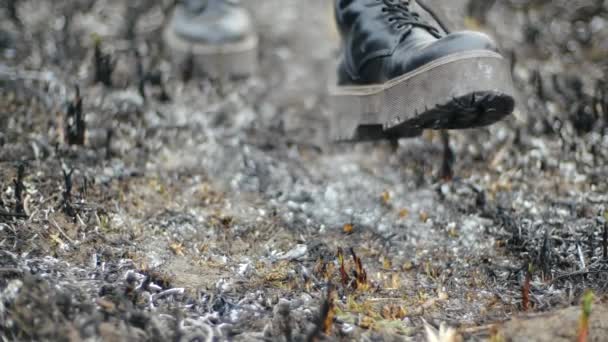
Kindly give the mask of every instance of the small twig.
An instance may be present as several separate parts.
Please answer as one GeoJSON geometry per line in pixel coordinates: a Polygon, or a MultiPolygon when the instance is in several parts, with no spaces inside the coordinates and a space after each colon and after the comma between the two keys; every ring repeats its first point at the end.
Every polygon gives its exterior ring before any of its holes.
{"type": "Polygon", "coordinates": [[[68,236],[60,227],[57,223],[57,222],[52,219],[49,219],[49,222],[51,222],[55,228],[59,231],[62,236],[72,244],[74,245],[75,243],[75,241],[68,236]]]}
{"type": "Polygon", "coordinates": [[[163,291],[157,294],[153,295],[153,300],[156,300],[160,298],[177,294],[183,294],[185,290],[184,288],[174,288],[163,291]]]}
{"type": "Polygon", "coordinates": [[[577,252],[578,254],[581,267],[581,270],[583,270],[587,268],[586,266],[585,259],[583,254],[582,249],[579,243],[577,243],[577,252]]]}

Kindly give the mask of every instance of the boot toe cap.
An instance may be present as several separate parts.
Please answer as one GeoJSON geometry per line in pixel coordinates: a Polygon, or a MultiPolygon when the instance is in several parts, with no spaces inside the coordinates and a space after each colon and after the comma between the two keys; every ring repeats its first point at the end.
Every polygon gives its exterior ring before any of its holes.
{"type": "MultiPolygon", "coordinates": [[[[403,51],[403,55],[408,57],[403,59],[393,58],[397,63],[393,65],[392,77],[396,77],[405,74],[436,60],[450,55],[481,50],[499,53],[498,47],[494,40],[487,35],[483,33],[471,31],[462,31],[450,34],[420,49],[417,53],[413,54],[407,51],[403,51]]],[[[395,58],[399,55],[399,51],[397,51],[395,58]]]]}

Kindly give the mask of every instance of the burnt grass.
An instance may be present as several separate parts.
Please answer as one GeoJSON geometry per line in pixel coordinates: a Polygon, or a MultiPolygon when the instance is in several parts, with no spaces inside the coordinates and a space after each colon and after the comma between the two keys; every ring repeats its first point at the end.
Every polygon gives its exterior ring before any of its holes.
{"type": "Polygon", "coordinates": [[[159,37],[172,1],[67,0],[61,1],[12,0],[0,10],[0,324],[0,340],[140,340],[163,341],[236,340],[423,340],[424,324],[453,326],[465,340],[573,340],[577,335],[580,298],[587,289],[595,293],[590,339],[605,340],[608,284],[607,134],[608,130],[608,6],[602,1],[450,1],[450,18],[458,26],[485,30],[496,37],[512,64],[519,106],[511,118],[487,128],[449,133],[427,132],[420,138],[391,143],[336,145],[327,140],[329,113],[325,89],[338,45],[328,1],[256,0],[254,11],[261,36],[260,71],[252,79],[211,79],[190,74],[188,64],[171,66],[159,37]]]}

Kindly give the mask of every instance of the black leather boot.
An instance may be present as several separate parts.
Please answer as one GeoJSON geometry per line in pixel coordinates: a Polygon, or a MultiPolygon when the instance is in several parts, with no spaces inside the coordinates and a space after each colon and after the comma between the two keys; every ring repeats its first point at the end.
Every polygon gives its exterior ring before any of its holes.
{"type": "Polygon", "coordinates": [[[432,11],[419,0],[335,0],[336,21],[342,38],[342,56],[338,68],[337,83],[330,91],[334,113],[332,125],[332,134],[337,140],[350,141],[389,139],[417,136],[425,129],[461,129],[489,125],[512,113],[514,106],[512,79],[509,63],[501,56],[494,41],[484,34],[470,31],[450,33],[432,11]]]}

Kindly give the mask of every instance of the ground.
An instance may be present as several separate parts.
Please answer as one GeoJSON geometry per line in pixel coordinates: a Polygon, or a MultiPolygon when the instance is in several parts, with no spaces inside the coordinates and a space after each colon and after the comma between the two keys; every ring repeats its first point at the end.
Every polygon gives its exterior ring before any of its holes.
{"type": "Polygon", "coordinates": [[[488,128],[451,132],[447,155],[440,132],[426,132],[422,137],[393,143],[333,144],[329,138],[326,88],[340,44],[333,25],[330,0],[265,0],[245,3],[254,13],[261,38],[260,69],[256,77],[235,80],[190,77],[187,66],[171,66],[159,38],[171,1],[71,0],[5,0],[0,25],[0,336],[1,340],[158,340],[192,341],[205,340],[424,340],[426,326],[447,326],[463,340],[522,341],[575,340],[580,333],[582,296],[592,290],[589,340],[607,340],[608,288],[607,171],[608,85],[606,81],[608,43],[608,7],[601,1],[437,1],[454,27],[484,30],[496,38],[511,62],[518,96],[518,109],[509,119],[488,128]]]}

